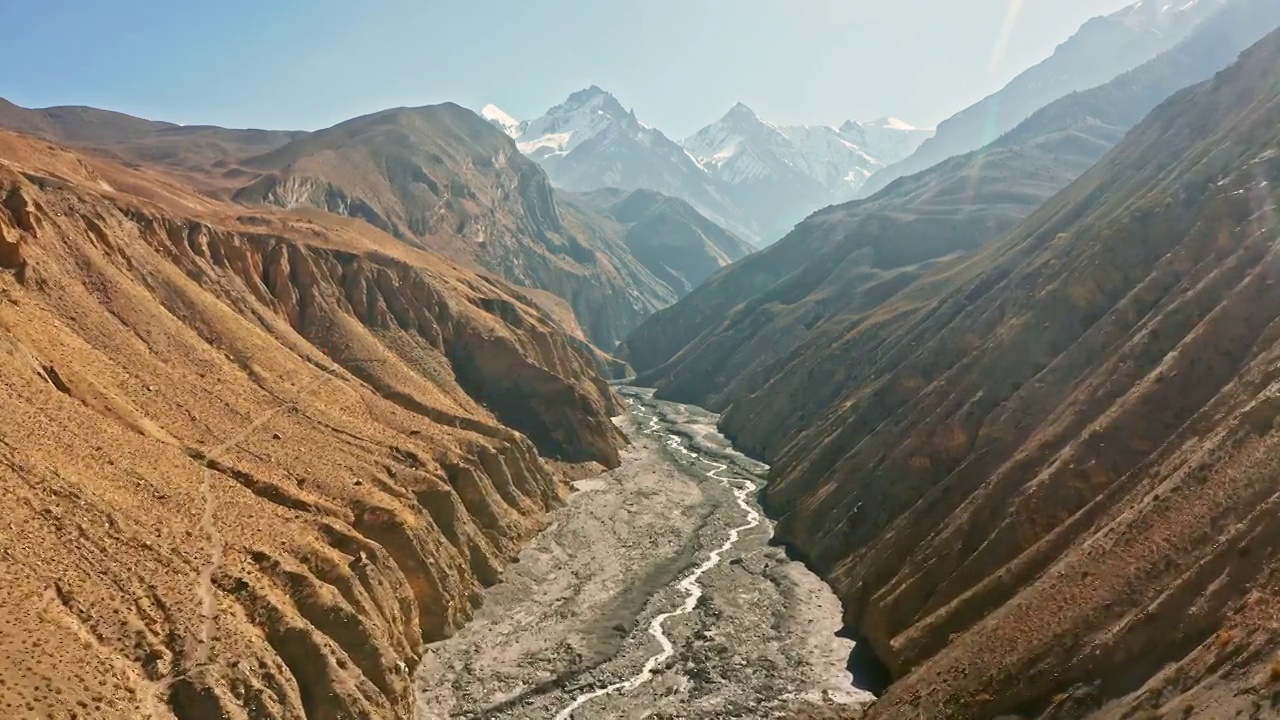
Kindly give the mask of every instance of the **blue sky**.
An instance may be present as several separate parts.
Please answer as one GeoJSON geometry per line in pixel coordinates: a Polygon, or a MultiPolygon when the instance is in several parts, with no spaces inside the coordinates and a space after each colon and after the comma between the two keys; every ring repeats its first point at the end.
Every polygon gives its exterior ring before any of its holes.
{"type": "Polygon", "coordinates": [[[153,0],[0,0],[0,27],[7,28],[0,46],[0,96],[24,106],[86,104],[174,122],[312,130],[385,107],[453,101],[475,109],[491,101],[519,118],[537,116],[572,91],[594,83],[613,92],[642,119],[679,138],[712,121],[740,99],[775,122],[826,122],[894,115],[920,125],[931,125],[1001,86],[1021,70],[1046,56],[1088,17],[1116,10],[1132,0],[536,0],[252,0],[180,2],[153,0]]]}

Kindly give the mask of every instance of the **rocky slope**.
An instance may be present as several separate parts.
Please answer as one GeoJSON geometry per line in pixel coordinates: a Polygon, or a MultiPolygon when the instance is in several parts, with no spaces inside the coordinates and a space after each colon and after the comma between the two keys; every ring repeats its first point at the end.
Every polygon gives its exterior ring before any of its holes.
{"type": "Polygon", "coordinates": [[[288,208],[312,207],[363,220],[410,243],[492,271],[514,284],[549,292],[567,302],[588,340],[607,351],[648,314],[674,301],[677,296],[631,255],[619,237],[591,232],[593,221],[560,204],[543,170],[519,153],[509,138],[466,109],[447,104],[421,108],[400,108],[357,118],[306,136],[269,153],[244,160],[242,165],[261,174],[233,196],[239,202],[277,205],[288,208]]]}
{"type": "Polygon", "coordinates": [[[1143,0],[1108,16],[1094,18],[1087,22],[1050,57],[1020,74],[1000,91],[967,108],[939,125],[935,136],[926,141],[911,156],[876,173],[861,187],[861,197],[872,196],[896,179],[917,173],[945,160],[981,148],[1015,127],[1039,109],[1065,95],[1102,84],[1144,63],[1172,47],[1230,0],[1193,0],[1189,2],[1166,2],[1162,0],[1143,0]]]}
{"type": "Polygon", "coordinates": [[[775,466],[765,500],[782,518],[777,532],[829,578],[846,603],[846,623],[894,681],[869,714],[872,718],[1265,718],[1280,712],[1280,573],[1280,496],[1273,478],[1280,451],[1280,330],[1280,194],[1280,37],[1279,31],[1249,50],[1231,68],[1163,103],[1102,161],[997,243],[940,267],[860,308],[847,306],[819,321],[755,392],[735,395],[721,426],[775,466]]]}
{"type": "Polygon", "coordinates": [[[866,312],[949,256],[974,250],[999,237],[1091,166],[1153,107],[1176,90],[1209,77],[1280,22],[1280,7],[1268,0],[1237,0],[1222,13],[1210,19],[1170,51],[1107,84],[1055,101],[984,150],[946,161],[925,172],[900,180],[877,197],[816,212],[779,243],[718,273],[681,302],[654,315],[630,336],[620,352],[647,382],[659,382],[668,396],[721,409],[734,397],[754,392],[776,372],[772,365],[822,323],[866,312]]]}
{"type": "Polygon", "coordinates": [[[330,216],[251,211],[201,196],[153,172],[136,170],[0,131],[0,426],[0,489],[5,517],[0,549],[6,574],[0,598],[0,716],[8,718],[411,718],[409,672],[427,641],[445,637],[469,617],[484,586],[497,581],[504,565],[564,494],[563,463],[615,466],[621,439],[609,419],[616,402],[583,352],[526,298],[504,284],[398,242],[362,223],[330,216]]]}
{"type": "Polygon", "coordinates": [[[571,204],[609,219],[618,224],[618,229],[602,228],[599,232],[621,237],[631,254],[681,298],[685,296],[715,272],[753,252],[752,246],[704,217],[684,201],[647,190],[624,191],[615,189],[605,189],[589,193],[562,193],[561,197],[571,204]]]}

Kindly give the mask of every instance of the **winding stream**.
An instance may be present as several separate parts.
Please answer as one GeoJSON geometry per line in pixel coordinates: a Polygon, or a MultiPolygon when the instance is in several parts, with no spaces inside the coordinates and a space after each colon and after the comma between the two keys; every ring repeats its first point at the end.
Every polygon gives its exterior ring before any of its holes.
{"type": "MultiPolygon", "coordinates": [[[[648,658],[639,672],[631,678],[581,694],[555,716],[555,720],[571,720],[574,712],[594,699],[610,694],[632,691],[652,679],[657,668],[672,657],[674,649],[664,630],[664,623],[671,618],[685,615],[693,611],[703,594],[703,588],[699,582],[702,576],[721,562],[723,555],[737,543],[742,533],[758,526],[763,518],[746,500],[757,488],[754,482],[741,478],[720,476],[720,473],[728,469],[727,465],[702,458],[683,444],[678,437],[670,433],[664,433],[667,437],[667,446],[714,468],[706,473],[707,477],[719,480],[731,489],[738,505],[746,513],[746,523],[730,529],[726,541],[709,554],[708,558],[679,582],[677,587],[686,593],[685,600],[679,608],[656,616],[649,624],[649,634],[658,641],[661,650],[648,658]]],[[[649,426],[643,431],[649,434],[660,433],[658,417],[651,415],[649,426]]],[[[629,405],[634,408],[637,403],[628,398],[629,405]]]]}
{"type": "Polygon", "coordinates": [[[417,720],[566,720],[663,717],[763,719],[785,717],[819,706],[866,704],[872,697],[857,688],[847,666],[854,643],[841,635],[842,605],[829,586],[771,542],[771,523],[755,501],[766,467],[741,455],[715,428],[718,417],[702,408],[657,400],[645,389],[619,388],[630,407],[613,421],[633,441],[622,450],[622,464],[601,476],[577,480],[566,505],[550,516],[551,523],[523,548],[498,584],[485,590],[484,602],[470,622],[453,636],[430,645],[414,675],[417,720]]]}

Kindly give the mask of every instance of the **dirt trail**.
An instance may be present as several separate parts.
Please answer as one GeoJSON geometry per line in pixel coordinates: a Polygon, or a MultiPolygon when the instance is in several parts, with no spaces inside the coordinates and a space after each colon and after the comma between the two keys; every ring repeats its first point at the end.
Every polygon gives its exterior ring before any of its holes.
{"type": "Polygon", "coordinates": [[[616,420],[632,439],[622,467],[598,479],[579,482],[569,506],[558,513],[554,524],[523,552],[502,583],[488,590],[485,605],[456,637],[431,646],[416,675],[420,720],[463,718],[774,718],[804,702],[865,702],[870,697],[852,687],[846,666],[852,644],[835,636],[840,627],[840,604],[825,584],[768,542],[773,528],[759,511],[753,495],[767,468],[736,453],[715,430],[715,416],[698,408],[654,401],[647,392],[627,390],[633,412],[616,420]]]}

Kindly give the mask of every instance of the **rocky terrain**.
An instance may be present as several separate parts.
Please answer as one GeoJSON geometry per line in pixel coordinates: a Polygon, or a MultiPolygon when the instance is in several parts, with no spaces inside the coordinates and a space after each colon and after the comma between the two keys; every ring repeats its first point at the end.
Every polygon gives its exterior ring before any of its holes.
{"type": "Polygon", "coordinates": [[[276,149],[306,134],[302,132],[249,129],[232,129],[203,125],[182,125],[144,119],[117,112],[82,106],[66,106],[35,109],[23,108],[0,98],[0,127],[45,139],[66,146],[84,147],[131,166],[161,167],[212,194],[224,196],[235,190],[247,176],[235,166],[239,159],[276,149]]]}
{"type": "Polygon", "coordinates": [[[994,241],[1092,166],[1155,106],[1177,90],[1213,76],[1280,22],[1280,6],[1268,0],[1237,0],[1166,53],[1104,85],[1053,102],[987,148],[945,162],[925,172],[901,180],[875,198],[837,206],[814,214],[779,243],[718,273],[681,302],[654,315],[631,335],[619,352],[647,382],[660,382],[668,397],[723,410],[732,397],[753,393],[773,376],[774,366],[796,343],[824,343],[843,336],[844,326],[955,255],[972,251],[994,241]]]}
{"type": "MultiPolygon", "coordinates": [[[[777,532],[831,581],[844,603],[846,625],[894,681],[868,714],[873,718],[1269,718],[1280,714],[1280,583],[1276,526],[1277,388],[1280,217],[1276,205],[1280,168],[1280,32],[1247,50],[1232,67],[1162,103],[1100,162],[997,242],[863,294],[861,304],[841,301],[791,332],[795,346],[716,401],[728,407],[720,426],[741,447],[773,463],[765,506],[782,517],[777,532]]],[[[819,309],[823,293],[788,295],[805,287],[789,283],[733,311],[739,339],[762,327],[780,344],[772,322],[805,296],[819,309]]],[[[660,395],[672,388],[722,388],[714,361],[678,381],[660,375],[660,395]]]]}
{"type": "Polygon", "coordinates": [[[715,417],[699,409],[654,401],[642,392],[630,395],[633,410],[617,420],[632,440],[619,468],[602,477],[579,481],[567,507],[556,513],[554,524],[529,545],[501,584],[490,589],[474,621],[451,639],[429,645],[416,679],[420,690],[419,720],[458,718],[780,718],[811,711],[860,713],[870,695],[854,689],[846,666],[852,643],[837,636],[841,608],[828,587],[778,548],[769,546],[770,524],[758,516],[748,489],[766,468],[733,452],[714,429],[715,417]],[[672,644],[668,655],[653,634],[654,619],[681,609],[693,605],[688,613],[664,618],[661,633],[672,644]],[[644,676],[636,687],[595,696],[602,688],[644,676]],[[713,558],[709,554],[733,539],[728,530],[745,527],[726,552],[713,558]],[[656,656],[652,675],[644,675],[644,664],[656,656]],[[711,566],[691,583],[693,568],[711,566]],[[700,595],[691,603],[687,588],[696,587],[700,595]]]}
{"type": "Polygon", "coordinates": [[[619,465],[624,438],[608,418],[619,411],[614,395],[595,373],[593,360],[526,297],[502,282],[410,247],[360,222],[334,216],[251,210],[200,195],[157,171],[136,169],[0,131],[0,410],[6,430],[0,443],[1,553],[6,575],[0,591],[0,713],[4,718],[315,719],[411,717],[411,671],[427,643],[446,638],[467,620],[507,563],[568,495],[570,474],[619,465]]]}
{"type": "Polygon", "coordinates": [[[1056,49],[1052,56],[1021,73],[1002,89],[939,124],[936,134],[925,142],[909,157],[877,172],[860,189],[860,197],[870,197],[900,178],[923,171],[950,158],[971,152],[991,143],[1043,107],[1067,95],[1103,84],[1161,54],[1189,35],[1201,22],[1229,4],[1232,0],[1194,0],[1175,2],[1145,0],[1126,7],[1110,15],[1091,19],[1056,49]]]}

